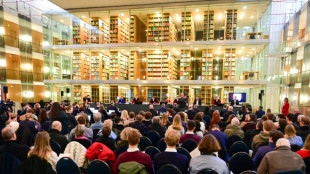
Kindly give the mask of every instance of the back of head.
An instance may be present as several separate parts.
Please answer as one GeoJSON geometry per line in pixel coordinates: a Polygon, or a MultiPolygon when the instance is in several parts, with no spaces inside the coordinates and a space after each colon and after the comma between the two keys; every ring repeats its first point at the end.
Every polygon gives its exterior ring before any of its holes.
{"type": "Polygon", "coordinates": [[[203,137],[201,141],[199,142],[198,147],[199,151],[203,154],[213,154],[211,153],[216,152],[220,151],[221,147],[219,143],[215,137],[211,134],[207,134],[207,135],[203,137]]]}
{"type": "Polygon", "coordinates": [[[309,126],[310,122],[310,120],[308,116],[304,116],[302,117],[301,118],[301,122],[303,122],[304,126],[309,126]]]}
{"type": "Polygon", "coordinates": [[[145,116],[145,112],[144,111],[140,111],[139,114],[139,115],[144,116],[145,116]]]}
{"type": "Polygon", "coordinates": [[[114,123],[118,124],[121,123],[121,118],[117,116],[114,118],[114,123]]]}
{"type": "Polygon", "coordinates": [[[129,131],[128,129],[127,140],[128,138],[128,143],[133,146],[138,144],[140,140],[141,134],[137,129],[130,129],[129,131]]]}
{"type": "Polygon", "coordinates": [[[282,138],[278,139],[276,143],[276,147],[283,146],[290,147],[290,142],[285,138],[282,138]]]}
{"type": "Polygon", "coordinates": [[[108,126],[104,127],[103,126],[102,132],[102,136],[105,137],[109,137],[109,136],[111,133],[111,128],[108,126]]]}
{"type": "Polygon", "coordinates": [[[178,131],[172,129],[168,129],[165,134],[165,141],[168,146],[175,146],[179,143],[180,137],[180,135],[178,131]]]}
{"type": "Polygon", "coordinates": [[[294,116],[295,118],[294,114],[290,113],[288,114],[287,115],[287,119],[292,122],[294,121],[294,116]]]}
{"type": "Polygon", "coordinates": [[[292,124],[288,124],[285,128],[285,137],[288,138],[294,138],[296,135],[296,131],[293,125],[292,124]]]}
{"type": "Polygon", "coordinates": [[[274,125],[272,121],[271,120],[267,120],[263,122],[263,127],[264,131],[269,132],[273,129],[274,125]]]}
{"type": "Polygon", "coordinates": [[[252,107],[248,107],[247,110],[250,112],[252,112],[252,107]]]}
{"type": "Polygon", "coordinates": [[[36,136],[35,142],[34,144],[34,148],[29,151],[28,156],[36,155],[42,159],[48,160],[48,156],[52,151],[52,150],[49,143],[50,138],[48,133],[46,132],[38,132],[36,136]]]}
{"type": "Polygon", "coordinates": [[[52,125],[52,129],[53,129],[59,130],[59,128],[61,132],[62,124],[58,121],[53,121],[52,125]]]}
{"type": "Polygon", "coordinates": [[[269,134],[269,135],[274,143],[276,143],[278,139],[285,137],[284,136],[282,132],[277,130],[272,130],[269,134]]]}
{"type": "Polygon", "coordinates": [[[275,118],[274,114],[270,113],[266,114],[268,120],[269,120],[273,121],[275,118]]]}
{"type": "Polygon", "coordinates": [[[78,125],[75,130],[75,135],[76,137],[80,137],[84,136],[85,128],[85,126],[78,125]]]}
{"type": "Polygon", "coordinates": [[[100,112],[97,112],[94,116],[94,121],[97,122],[101,122],[102,118],[102,116],[100,112]]]}
{"type": "Polygon", "coordinates": [[[228,109],[228,111],[233,111],[233,107],[231,106],[229,106],[228,109]]]}
{"type": "Polygon", "coordinates": [[[112,120],[108,119],[104,121],[104,127],[110,127],[111,130],[113,126],[113,124],[112,120]]]}
{"type": "Polygon", "coordinates": [[[173,115],[173,109],[169,108],[168,110],[167,108],[167,113],[170,113],[168,114],[173,115]]]}
{"type": "Polygon", "coordinates": [[[192,120],[188,121],[188,122],[187,126],[189,131],[193,131],[195,129],[196,125],[195,121],[192,120]]]}
{"type": "Polygon", "coordinates": [[[9,126],[8,126],[4,128],[3,128],[1,132],[3,139],[7,141],[13,138],[13,136],[15,133],[13,128],[9,126]]]}
{"type": "Polygon", "coordinates": [[[79,108],[80,112],[84,111],[83,112],[86,110],[85,109],[83,106],[79,108]]]}
{"type": "Polygon", "coordinates": [[[145,119],[151,119],[152,115],[152,113],[150,112],[146,112],[145,115],[145,119]]]}
{"type": "Polygon", "coordinates": [[[153,105],[149,105],[149,109],[154,109],[154,106],[153,105]]]}
{"type": "Polygon", "coordinates": [[[76,116],[78,117],[77,122],[82,125],[85,124],[86,124],[86,119],[81,115],[76,116]]]}
{"type": "Polygon", "coordinates": [[[141,115],[137,115],[136,120],[136,121],[141,122],[142,122],[143,117],[141,115]]]}
{"type": "Polygon", "coordinates": [[[129,115],[129,116],[131,119],[135,118],[135,113],[134,112],[130,112],[129,115]]]}
{"type": "Polygon", "coordinates": [[[240,122],[239,123],[238,117],[237,119],[236,117],[232,119],[231,124],[231,125],[235,126],[239,126],[240,122]]]}
{"type": "Polygon", "coordinates": [[[155,116],[152,121],[154,124],[159,124],[160,123],[160,119],[159,116],[155,116]]]}

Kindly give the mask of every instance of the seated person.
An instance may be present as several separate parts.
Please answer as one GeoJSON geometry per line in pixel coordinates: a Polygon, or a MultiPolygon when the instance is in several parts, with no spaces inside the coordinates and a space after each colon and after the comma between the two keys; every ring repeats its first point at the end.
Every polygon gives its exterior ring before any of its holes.
{"type": "MultiPolygon", "coordinates": [[[[84,126],[86,125],[84,124],[86,124],[86,121],[84,117],[78,117],[77,122],[78,122],[78,126],[82,126],[85,127],[86,128],[84,130],[84,136],[88,138],[90,140],[92,140],[93,134],[93,130],[84,126]]],[[[77,126],[71,130],[69,137],[69,139],[73,139],[75,135],[75,130],[77,127],[77,126]]]]}
{"type": "Polygon", "coordinates": [[[152,162],[150,157],[149,155],[139,151],[138,147],[138,143],[139,145],[141,135],[137,129],[129,129],[127,133],[127,141],[128,139],[129,146],[126,152],[121,153],[118,157],[116,163],[116,168],[118,172],[119,170],[119,165],[126,162],[137,162],[144,165],[150,174],[153,174],[152,162]]]}
{"type": "Polygon", "coordinates": [[[159,101],[157,100],[158,99],[153,96],[150,100],[149,103],[150,104],[159,104],[159,101]]]}
{"type": "Polygon", "coordinates": [[[117,116],[120,116],[122,114],[117,110],[119,109],[115,106],[115,102],[113,100],[109,106],[108,106],[107,110],[109,113],[110,110],[114,111],[117,116]]]}
{"type": "Polygon", "coordinates": [[[62,125],[59,121],[53,121],[50,133],[49,132],[50,137],[50,140],[55,142],[59,144],[61,147],[63,153],[65,149],[68,143],[69,143],[66,137],[62,133],[61,135],[62,125]]]}
{"type": "Polygon", "coordinates": [[[124,96],[121,96],[117,103],[120,104],[125,104],[126,102],[126,100],[122,97],[124,96]]]}
{"type": "Polygon", "coordinates": [[[96,142],[99,142],[105,145],[113,151],[117,150],[116,149],[116,143],[114,139],[109,137],[110,133],[111,135],[111,130],[109,126],[107,126],[103,128],[102,131],[102,135],[101,137],[96,139],[96,142]]]}
{"type": "Polygon", "coordinates": [[[215,99],[214,99],[212,104],[215,105],[221,104],[221,101],[218,96],[215,96],[215,99]]]}
{"type": "MultiPolygon", "coordinates": [[[[160,118],[159,116],[155,116],[154,118],[153,116],[152,122],[153,122],[150,126],[149,124],[148,131],[149,131],[153,130],[159,133],[159,134],[161,138],[165,136],[164,135],[167,129],[165,126],[160,125],[160,118]]],[[[167,119],[166,121],[168,121],[167,119]]]]}
{"type": "Polygon", "coordinates": [[[10,153],[16,157],[21,161],[24,161],[27,157],[27,155],[30,149],[27,145],[22,145],[17,143],[16,140],[16,135],[14,131],[14,129],[9,126],[3,128],[1,132],[2,136],[5,141],[3,145],[1,146],[0,147],[0,154],[4,152],[6,152],[10,153]]]}
{"type": "Polygon", "coordinates": [[[94,119],[95,123],[91,124],[90,128],[93,130],[96,129],[102,129],[103,128],[102,117],[101,113],[99,112],[94,115],[94,119]]]}
{"type": "Polygon", "coordinates": [[[84,135],[85,127],[81,126],[78,125],[75,130],[75,137],[71,140],[74,141],[75,141],[81,144],[87,149],[91,146],[91,144],[90,140],[86,137],[84,135]]]}
{"type": "Polygon", "coordinates": [[[160,108],[157,110],[159,116],[160,115],[163,113],[167,112],[167,110],[165,106],[165,103],[162,103],[160,108]]]}
{"type": "Polygon", "coordinates": [[[155,112],[154,107],[151,103],[151,105],[149,105],[149,112],[153,113],[152,114],[152,118],[153,117],[158,115],[156,111],[155,112]]]}
{"type": "Polygon", "coordinates": [[[181,137],[179,143],[183,143],[185,141],[189,139],[191,139],[197,142],[198,143],[199,143],[201,139],[200,136],[196,135],[194,132],[195,128],[196,130],[196,125],[195,121],[191,120],[189,122],[188,120],[187,128],[187,132],[183,135],[181,137]]]}
{"type": "Polygon", "coordinates": [[[135,97],[134,99],[133,97],[132,104],[138,104],[136,103],[140,102],[140,98],[137,97],[139,96],[135,96],[135,97]]]}
{"type": "Polygon", "coordinates": [[[182,173],[183,174],[187,174],[187,171],[189,163],[189,159],[184,155],[177,152],[176,147],[180,139],[180,135],[176,130],[170,129],[165,133],[165,140],[164,140],[167,145],[167,147],[165,151],[160,153],[157,153],[154,157],[154,164],[155,172],[157,172],[159,168],[167,164],[171,164],[176,166],[182,173]]]}
{"type": "Polygon", "coordinates": [[[236,97],[235,95],[233,100],[231,100],[231,106],[234,106],[239,105],[239,100],[237,99],[237,95],[236,97]]]}
{"type": "Polygon", "coordinates": [[[145,126],[142,122],[142,118],[143,119],[141,115],[137,115],[136,120],[135,122],[129,124],[129,127],[135,128],[135,129],[139,130],[142,135],[146,134],[145,133],[145,126]]]}
{"type": "Polygon", "coordinates": [[[147,127],[152,124],[151,117],[152,119],[152,113],[150,112],[146,112],[145,115],[144,120],[141,122],[147,127]]]}

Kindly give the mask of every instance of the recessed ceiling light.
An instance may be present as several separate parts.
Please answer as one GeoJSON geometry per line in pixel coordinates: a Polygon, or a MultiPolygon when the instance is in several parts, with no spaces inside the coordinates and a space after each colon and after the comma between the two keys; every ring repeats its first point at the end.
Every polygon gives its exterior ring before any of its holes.
{"type": "Polygon", "coordinates": [[[124,13],[121,13],[121,16],[124,16],[124,13]]]}
{"type": "Polygon", "coordinates": [[[255,17],[253,16],[249,17],[252,19],[255,17]]]}
{"type": "Polygon", "coordinates": [[[85,16],[82,16],[82,18],[85,18],[85,16]]]}
{"type": "Polygon", "coordinates": [[[224,11],[224,13],[227,13],[227,11],[224,11]]]}
{"type": "Polygon", "coordinates": [[[158,13],[160,12],[156,11],[157,14],[160,14],[158,13]]]}
{"type": "Polygon", "coordinates": [[[196,12],[199,12],[199,9],[196,9],[196,12]]]}
{"type": "Polygon", "coordinates": [[[65,20],[61,20],[59,21],[63,23],[64,21],[65,20]]]}
{"type": "Polygon", "coordinates": [[[243,9],[247,9],[247,6],[244,6],[243,9]]]}
{"type": "Polygon", "coordinates": [[[254,48],[250,49],[254,51],[256,49],[254,48]]]}

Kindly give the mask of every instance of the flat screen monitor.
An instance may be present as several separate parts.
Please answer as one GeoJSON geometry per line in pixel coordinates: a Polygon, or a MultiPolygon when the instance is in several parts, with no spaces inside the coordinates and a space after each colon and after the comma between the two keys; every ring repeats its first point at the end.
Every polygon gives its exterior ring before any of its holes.
{"type": "Polygon", "coordinates": [[[230,102],[235,99],[233,98],[236,96],[240,103],[241,102],[246,102],[246,93],[229,93],[229,100],[230,102]]]}

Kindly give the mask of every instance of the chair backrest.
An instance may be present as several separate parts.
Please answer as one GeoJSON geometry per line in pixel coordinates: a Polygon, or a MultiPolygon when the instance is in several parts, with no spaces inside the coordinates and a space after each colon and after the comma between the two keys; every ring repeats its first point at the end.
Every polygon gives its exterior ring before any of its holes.
{"type": "Polygon", "coordinates": [[[128,147],[128,145],[123,145],[119,146],[119,147],[116,151],[116,157],[117,157],[122,153],[127,151],[128,147]]]}
{"type": "Polygon", "coordinates": [[[158,132],[157,132],[153,130],[152,130],[147,133],[147,137],[151,140],[153,146],[156,146],[161,138],[158,132]]]}
{"type": "Polygon", "coordinates": [[[300,145],[292,144],[291,147],[291,151],[295,152],[299,151],[302,147],[298,146],[300,145]]]}
{"type": "MultiPolygon", "coordinates": [[[[289,171],[283,171],[277,172],[274,174],[303,174],[303,172],[299,170],[291,170],[289,171]]],[[[307,172],[307,174],[308,174],[308,173],[307,172]]]]}
{"type": "Polygon", "coordinates": [[[225,145],[223,145],[220,143],[221,148],[219,152],[218,150],[218,157],[225,161],[225,162],[229,162],[230,158],[229,156],[225,145]]]}
{"type": "Polygon", "coordinates": [[[257,172],[256,171],[248,170],[241,173],[242,174],[257,174],[257,172]]]}
{"type": "Polygon", "coordinates": [[[306,167],[306,173],[310,173],[310,157],[305,158],[303,159],[305,163],[306,167]]]}
{"type": "Polygon", "coordinates": [[[191,156],[189,152],[184,148],[180,147],[175,148],[177,149],[177,152],[186,156],[188,156],[186,157],[190,160],[189,161],[191,160],[191,156]]]}
{"type": "Polygon", "coordinates": [[[242,141],[242,140],[239,136],[235,135],[231,135],[233,136],[228,137],[226,145],[227,150],[229,151],[230,148],[232,144],[238,141],[242,141]]]}
{"type": "Polygon", "coordinates": [[[160,153],[160,150],[157,148],[153,146],[147,146],[149,147],[145,148],[145,153],[149,155],[152,160],[154,159],[155,154],[160,153]]]}
{"type": "Polygon", "coordinates": [[[21,161],[16,157],[12,154],[7,152],[4,152],[0,154],[0,174],[14,174],[18,173],[19,169],[20,169],[21,161]]]}
{"type": "Polygon", "coordinates": [[[99,129],[93,129],[93,137],[92,138],[93,142],[96,140],[98,132],[101,130],[99,129]]]}
{"type": "Polygon", "coordinates": [[[185,148],[188,152],[192,152],[193,150],[197,148],[197,142],[191,139],[188,139],[182,143],[181,147],[185,148]]]}
{"type": "Polygon", "coordinates": [[[97,174],[101,173],[106,174],[112,174],[112,172],[109,166],[106,162],[99,160],[95,160],[91,162],[88,168],[88,174],[97,174]]]}
{"type": "Polygon", "coordinates": [[[196,174],[218,174],[218,172],[211,168],[207,168],[203,169],[197,172],[199,173],[196,174]]]}
{"type": "Polygon", "coordinates": [[[245,171],[249,170],[253,170],[254,168],[254,163],[252,159],[247,153],[243,152],[238,152],[231,157],[229,165],[230,171],[231,171],[235,174],[238,174],[245,171]]]}
{"type": "Polygon", "coordinates": [[[65,157],[61,158],[57,163],[56,166],[56,170],[57,174],[69,174],[67,173],[74,174],[80,174],[80,171],[78,165],[71,159],[67,157],[65,157]]]}
{"type": "Polygon", "coordinates": [[[53,141],[50,140],[50,145],[53,151],[58,155],[61,153],[62,153],[62,148],[61,147],[57,142],[53,141]]]}
{"type": "Polygon", "coordinates": [[[121,163],[118,167],[118,174],[148,174],[148,172],[145,166],[144,165],[137,162],[124,162],[126,163],[121,163]]]}
{"type": "Polygon", "coordinates": [[[152,144],[151,140],[147,137],[144,136],[140,138],[139,146],[141,151],[144,151],[146,147],[151,146],[152,146],[152,144]]]}
{"type": "Polygon", "coordinates": [[[164,138],[163,138],[161,139],[160,139],[157,145],[157,148],[161,151],[163,152],[163,150],[164,152],[167,146],[164,140],[164,138]]]}
{"type": "Polygon", "coordinates": [[[176,166],[169,164],[167,164],[163,166],[158,169],[157,174],[182,174],[182,173],[176,166]]]}
{"type": "Polygon", "coordinates": [[[239,141],[237,142],[236,142],[230,147],[229,154],[230,157],[239,152],[244,152],[248,154],[249,154],[249,150],[247,146],[244,142],[240,141],[239,141]]]}

